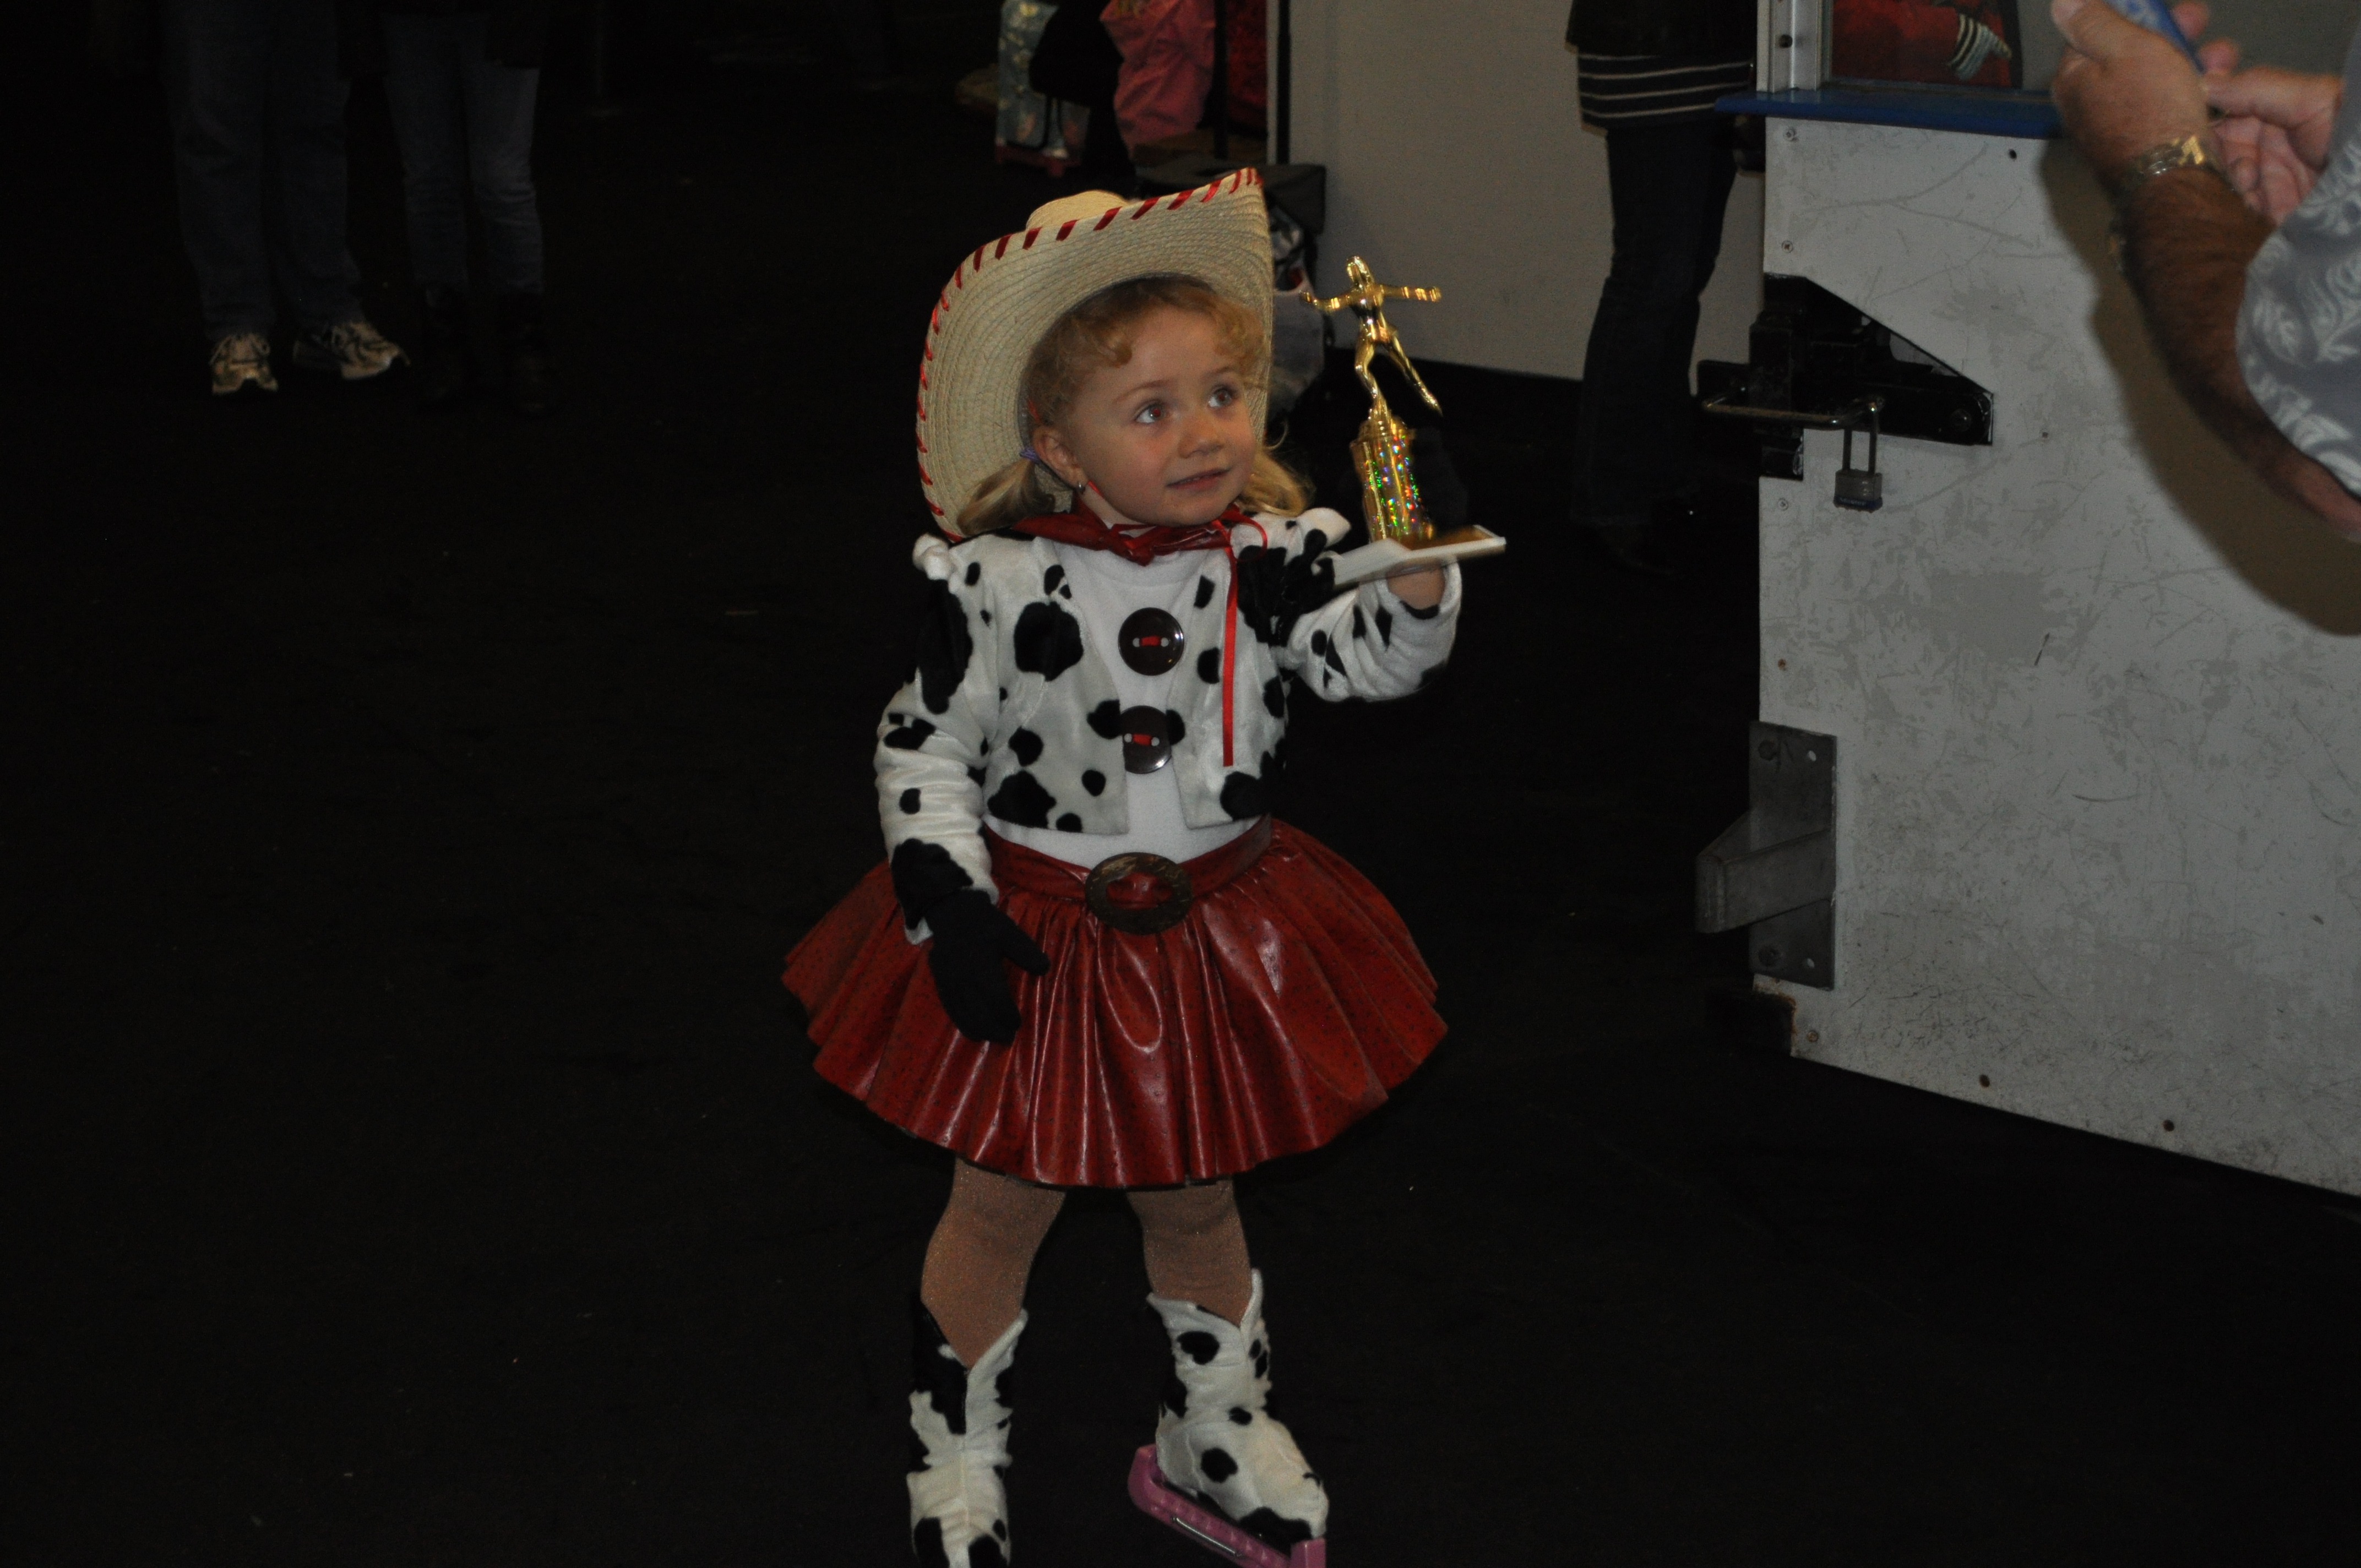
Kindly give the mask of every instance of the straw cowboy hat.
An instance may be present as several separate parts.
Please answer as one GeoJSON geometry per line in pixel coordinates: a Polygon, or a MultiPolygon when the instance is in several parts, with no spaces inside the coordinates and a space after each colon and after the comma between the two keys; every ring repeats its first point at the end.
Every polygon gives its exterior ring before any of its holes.
{"type": "Polygon", "coordinates": [[[1085,192],[1048,203],[1032,213],[1027,228],[979,247],[956,268],[932,314],[920,370],[916,429],[920,477],[937,525],[956,535],[958,515],[984,480],[1024,455],[1028,433],[1019,383],[1033,346],[1064,313],[1107,287],[1137,278],[1164,275],[1190,277],[1253,311],[1264,327],[1265,362],[1253,367],[1247,405],[1254,431],[1262,431],[1272,290],[1268,225],[1258,173],[1244,169],[1197,190],[1131,203],[1106,192],[1085,192]]]}

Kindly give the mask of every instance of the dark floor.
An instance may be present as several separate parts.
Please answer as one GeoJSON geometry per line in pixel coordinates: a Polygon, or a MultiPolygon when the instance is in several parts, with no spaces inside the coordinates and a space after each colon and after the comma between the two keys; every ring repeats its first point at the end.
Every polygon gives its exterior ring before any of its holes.
{"type": "MultiPolygon", "coordinates": [[[[541,156],[568,407],[534,426],[488,405],[429,421],[391,388],[295,382],[269,407],[208,404],[152,86],[106,84],[38,51],[7,68],[57,155],[20,197],[0,640],[0,995],[14,1221],[0,1557],[30,1564],[890,1564],[903,1561],[904,1299],[944,1184],[944,1163],[818,1086],[776,974],[780,954],[878,855],[867,758],[876,709],[904,673],[921,507],[907,445],[910,382],[928,305],[955,255],[1050,193],[1038,175],[999,170],[945,89],[965,55],[920,52],[919,91],[853,95],[810,71],[719,70],[650,46],[608,119],[555,78],[541,156]]],[[[1785,1060],[1752,1033],[1736,948],[1686,929],[1690,857],[1741,808],[1754,631],[1745,491],[1722,491],[1679,588],[1600,574],[1562,528],[1569,386],[1433,367],[1476,504],[1515,552],[1471,571],[1460,658],[1444,688],[1397,707],[1306,712],[1289,815],[1354,858],[1398,903],[1432,957],[1454,1036],[1404,1096],[1332,1150],[1259,1173],[1246,1199],[1279,1345],[1279,1403],[1334,1488],[1338,1564],[2036,1564],[2352,1563],[2361,1227],[2347,1201],[1785,1060]]],[[[1204,1563],[1129,1509],[1124,1465],[1150,1431],[1159,1347],[1127,1218],[1111,1201],[1073,1203],[1039,1265],[1012,1486],[1021,1563],[1204,1563]]],[[[356,241],[386,325],[405,328],[390,150],[368,93],[356,104],[356,241]]]]}

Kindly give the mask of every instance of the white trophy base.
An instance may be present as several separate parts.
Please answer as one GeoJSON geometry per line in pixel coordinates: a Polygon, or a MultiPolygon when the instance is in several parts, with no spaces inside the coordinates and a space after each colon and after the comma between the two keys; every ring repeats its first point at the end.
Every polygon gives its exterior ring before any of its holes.
{"type": "Polygon", "coordinates": [[[1328,557],[1334,564],[1334,582],[1340,587],[1408,571],[1500,554],[1506,550],[1508,541],[1486,529],[1474,527],[1459,531],[1450,541],[1414,550],[1396,541],[1380,541],[1328,557]]]}

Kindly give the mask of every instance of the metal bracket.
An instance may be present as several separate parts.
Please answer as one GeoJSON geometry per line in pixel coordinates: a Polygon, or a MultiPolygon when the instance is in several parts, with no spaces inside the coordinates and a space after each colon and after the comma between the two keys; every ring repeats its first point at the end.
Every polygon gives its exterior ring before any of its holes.
{"type": "Polygon", "coordinates": [[[1822,0],[1771,0],[1758,8],[1757,89],[1764,93],[1818,88],[1822,83],[1823,66],[1822,21],[1827,8],[1822,0]]]}
{"type": "Polygon", "coordinates": [[[1993,438],[1993,394],[1974,382],[1938,366],[1897,357],[1891,331],[1806,278],[1770,276],[1764,280],[1764,304],[1750,333],[1748,363],[1703,362],[1697,367],[1697,387],[1706,412],[1752,422],[1758,439],[1758,470],[1764,477],[1803,478],[1801,427],[1843,429],[1849,416],[1860,429],[1858,411],[1874,400],[1883,434],[1964,445],[1991,445],[1993,438]]]}
{"type": "Polygon", "coordinates": [[[1756,972],[1820,988],[1833,987],[1834,796],[1836,740],[1829,736],[1756,721],[1751,729],[1750,810],[1700,854],[1697,863],[1697,923],[1698,931],[1711,933],[1748,927],[1750,957],[1756,972]]]}
{"type": "Polygon", "coordinates": [[[1751,925],[1748,936],[1751,963],[1755,974],[1826,990],[1834,986],[1834,926],[1832,899],[1823,899],[1751,925]]]}

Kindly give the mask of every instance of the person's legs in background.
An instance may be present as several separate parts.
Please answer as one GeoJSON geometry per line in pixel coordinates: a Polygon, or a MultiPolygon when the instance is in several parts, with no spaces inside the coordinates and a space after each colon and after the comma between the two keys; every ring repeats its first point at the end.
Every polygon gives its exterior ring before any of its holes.
{"type": "Polygon", "coordinates": [[[1575,514],[1618,564],[1647,574],[1670,575],[1664,551],[1651,524],[1662,508],[1694,494],[1697,485],[1689,374],[1702,292],[1713,271],[1736,164],[1721,121],[1702,119],[1659,126],[1615,128],[1607,135],[1613,222],[1613,257],[1588,342],[1576,432],[1575,514]]]}
{"type": "MultiPolygon", "coordinates": [[[[456,403],[473,377],[468,340],[468,287],[466,208],[467,133],[463,119],[462,49],[455,16],[389,13],[382,17],[386,47],[385,93],[403,166],[406,227],[412,274],[421,306],[419,400],[427,409],[456,403]]],[[[481,49],[481,17],[478,17],[476,47],[481,49]]]]}
{"type": "Polygon", "coordinates": [[[274,322],[269,251],[265,236],[263,189],[269,53],[269,0],[166,0],[162,15],[163,71],[171,122],[180,210],[185,247],[197,275],[201,314],[213,354],[213,390],[218,395],[277,389],[269,363],[269,335],[274,322]]]}
{"type": "Polygon", "coordinates": [[[367,321],[357,299],[358,272],[346,243],[346,164],[344,119],[348,90],[339,70],[335,0],[265,0],[269,20],[269,240],[273,273],[293,309],[299,329],[292,357],[300,367],[334,372],[346,380],[372,378],[405,356],[367,321]]]}
{"type": "Polygon", "coordinates": [[[484,17],[463,12],[452,19],[458,37],[459,77],[465,95],[469,170],[477,212],[483,224],[488,270],[495,296],[509,398],[517,411],[533,416],[547,412],[552,405],[551,370],[542,310],[544,289],[543,236],[532,170],[532,151],[539,70],[491,63],[483,46],[484,17]]]}

